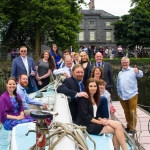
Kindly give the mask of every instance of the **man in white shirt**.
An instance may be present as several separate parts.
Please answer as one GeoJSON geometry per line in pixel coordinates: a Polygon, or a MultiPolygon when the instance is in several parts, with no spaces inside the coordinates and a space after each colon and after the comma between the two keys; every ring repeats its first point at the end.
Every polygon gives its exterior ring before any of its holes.
{"type": "Polygon", "coordinates": [[[70,56],[66,56],[64,60],[65,64],[66,65],[62,68],[54,70],[53,73],[55,75],[59,75],[60,73],[64,74],[66,78],[67,78],[71,77],[72,73],[72,69],[73,65],[74,65],[71,57],[70,56]]]}
{"type": "Polygon", "coordinates": [[[14,59],[12,63],[12,67],[11,76],[15,78],[18,82],[18,79],[19,75],[23,74],[27,74],[28,78],[28,85],[26,90],[28,94],[34,92],[38,91],[35,80],[36,72],[34,61],[33,59],[27,56],[27,47],[25,46],[21,46],[20,49],[20,56],[14,59]]]}

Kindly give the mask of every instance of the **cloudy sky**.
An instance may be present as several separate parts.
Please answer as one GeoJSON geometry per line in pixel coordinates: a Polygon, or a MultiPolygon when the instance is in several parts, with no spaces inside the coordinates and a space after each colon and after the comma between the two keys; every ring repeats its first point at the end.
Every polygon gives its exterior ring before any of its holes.
{"type": "MultiPolygon", "coordinates": [[[[128,14],[128,12],[130,8],[130,4],[131,0],[95,0],[95,9],[100,9],[105,11],[116,16],[121,16],[125,14],[128,14]]],[[[83,6],[82,8],[84,9],[88,9],[88,5],[87,7],[83,6]]],[[[85,0],[86,3],[88,3],[91,1],[89,0],[85,0]]]]}

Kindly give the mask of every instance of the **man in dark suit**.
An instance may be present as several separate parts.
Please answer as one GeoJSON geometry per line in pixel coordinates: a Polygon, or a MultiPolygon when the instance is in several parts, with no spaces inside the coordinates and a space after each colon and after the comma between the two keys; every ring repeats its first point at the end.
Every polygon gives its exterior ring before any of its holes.
{"type": "Polygon", "coordinates": [[[35,80],[36,72],[35,66],[34,64],[34,60],[31,58],[27,56],[27,47],[25,46],[21,46],[20,49],[20,56],[14,59],[12,63],[12,69],[11,76],[15,78],[18,82],[18,79],[19,75],[23,74],[27,74],[28,78],[28,86],[26,90],[26,91],[28,94],[34,92],[38,91],[35,80]]]}
{"type": "Polygon", "coordinates": [[[90,77],[91,72],[93,68],[93,67],[98,66],[96,67],[100,67],[104,69],[104,80],[107,84],[106,89],[109,93],[111,93],[113,86],[114,82],[113,77],[113,73],[112,68],[109,63],[103,61],[103,57],[101,53],[99,52],[98,51],[95,55],[95,58],[96,62],[90,65],[89,68],[88,73],[88,77],[90,77]]]}
{"type": "Polygon", "coordinates": [[[62,93],[66,95],[71,97],[71,102],[69,104],[70,111],[72,116],[73,121],[76,121],[78,108],[78,104],[77,101],[79,97],[84,97],[88,98],[88,96],[86,92],[83,92],[83,86],[82,82],[84,74],[84,69],[80,64],[76,64],[72,69],[72,76],[69,78],[65,79],[63,83],[57,88],[57,92],[60,93],[62,93]]]}
{"type": "Polygon", "coordinates": [[[94,55],[95,57],[95,55],[98,51],[96,47],[94,47],[93,51],[94,55]]]}
{"type": "Polygon", "coordinates": [[[89,59],[90,59],[94,57],[94,51],[91,47],[90,45],[88,49],[88,53],[89,59]]]}
{"type": "Polygon", "coordinates": [[[142,58],[143,57],[143,53],[144,51],[142,46],[140,46],[139,49],[139,57],[142,58]]]}

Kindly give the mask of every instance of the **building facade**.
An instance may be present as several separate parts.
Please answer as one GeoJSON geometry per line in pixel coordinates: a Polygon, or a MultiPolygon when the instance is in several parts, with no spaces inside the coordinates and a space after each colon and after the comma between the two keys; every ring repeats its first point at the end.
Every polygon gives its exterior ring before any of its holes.
{"type": "Polygon", "coordinates": [[[82,21],[80,25],[81,31],[78,35],[78,42],[80,46],[87,46],[85,47],[91,46],[95,46],[98,48],[99,46],[108,47],[116,47],[116,43],[115,42],[113,32],[114,34],[114,25],[113,27],[112,23],[119,19],[119,16],[115,16],[106,12],[103,10],[94,10],[94,2],[92,6],[90,4],[89,9],[90,10],[81,10],[81,14],[83,15],[82,21]]]}

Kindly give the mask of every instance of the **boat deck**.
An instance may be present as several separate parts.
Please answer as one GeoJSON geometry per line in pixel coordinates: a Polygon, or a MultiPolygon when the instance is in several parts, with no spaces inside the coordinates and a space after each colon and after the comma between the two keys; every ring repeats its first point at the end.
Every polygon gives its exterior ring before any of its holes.
{"type": "MultiPolygon", "coordinates": [[[[137,133],[137,138],[135,135],[135,137],[138,142],[139,143],[140,143],[143,148],[143,149],[148,150],[150,150],[150,134],[148,130],[148,123],[150,119],[150,114],[141,108],[139,106],[137,109],[137,115],[138,117],[136,129],[137,133]]],[[[126,121],[125,119],[124,112],[121,105],[119,101],[113,101],[113,104],[116,109],[115,117],[116,115],[116,117],[123,125],[124,126],[126,127],[126,121]]]]}

